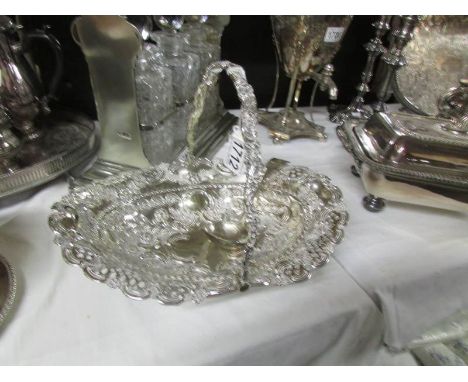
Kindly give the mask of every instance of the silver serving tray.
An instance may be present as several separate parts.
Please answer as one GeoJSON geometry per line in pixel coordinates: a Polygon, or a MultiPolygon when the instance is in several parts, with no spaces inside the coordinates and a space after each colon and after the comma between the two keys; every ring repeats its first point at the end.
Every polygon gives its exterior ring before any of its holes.
{"type": "Polygon", "coordinates": [[[459,79],[466,77],[468,72],[468,16],[457,16],[438,15],[434,16],[424,16],[413,32],[413,38],[405,47],[403,51],[407,64],[399,69],[396,73],[393,88],[397,100],[410,110],[419,114],[428,115],[437,115],[439,111],[437,106],[439,97],[446,93],[447,89],[458,86],[459,79]]]}
{"type": "Polygon", "coordinates": [[[24,142],[16,155],[10,161],[15,163],[17,169],[0,171],[0,204],[5,205],[16,196],[24,194],[56,178],[66,172],[93,158],[99,146],[99,140],[96,134],[94,123],[86,117],[72,113],[64,112],[57,112],[43,122],[42,133],[41,137],[29,142],[24,142]]]}
{"type": "Polygon", "coordinates": [[[16,277],[12,267],[6,259],[0,254],[0,328],[7,319],[13,307],[15,299],[17,287],[16,277]]]}
{"type": "MultiPolygon", "coordinates": [[[[164,304],[177,304],[188,298],[198,303],[207,297],[240,290],[247,233],[245,219],[244,176],[233,177],[221,164],[204,159],[197,159],[191,164],[181,161],[170,164],[162,164],[156,168],[123,173],[74,190],[53,206],[49,224],[66,261],[80,267],[86,275],[113,288],[119,288],[126,296],[136,299],[153,298],[164,304]]],[[[349,217],[344,207],[340,190],[325,176],[313,173],[309,168],[293,166],[286,162],[274,159],[268,163],[254,200],[258,213],[257,240],[248,265],[248,283],[253,286],[290,284],[310,278],[314,269],[326,263],[335,246],[343,238],[343,228],[349,217]]]]}
{"type": "Polygon", "coordinates": [[[368,121],[358,120],[350,120],[337,128],[337,133],[344,146],[353,156],[367,192],[375,197],[396,201],[460,211],[468,211],[468,137],[456,134],[448,129],[449,120],[399,113],[376,113],[368,121]]]}

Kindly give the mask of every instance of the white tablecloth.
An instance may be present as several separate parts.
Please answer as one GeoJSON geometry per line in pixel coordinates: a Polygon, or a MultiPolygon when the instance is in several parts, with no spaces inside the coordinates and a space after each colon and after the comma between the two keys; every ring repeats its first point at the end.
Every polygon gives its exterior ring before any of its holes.
{"type": "Polygon", "coordinates": [[[279,157],[326,174],[342,189],[351,217],[344,242],[337,247],[334,260],[314,274],[312,280],[291,286],[274,288],[254,288],[243,294],[217,297],[198,305],[187,303],[177,306],[163,306],[153,301],[131,301],[117,291],[85,279],[80,270],[65,264],[46,224],[50,206],[68,191],[63,181],[55,182],[18,207],[2,213],[4,224],[0,229],[0,251],[18,270],[20,287],[18,305],[9,323],[0,333],[0,364],[324,364],[364,364],[383,363],[381,341],[384,334],[386,342],[396,347],[419,335],[428,327],[462,307],[467,307],[466,292],[460,292],[466,283],[460,276],[466,272],[466,240],[467,224],[466,217],[407,207],[389,205],[381,214],[371,214],[361,207],[362,187],[359,180],[350,174],[351,157],[344,151],[323,114],[316,119],[328,126],[329,140],[324,143],[302,139],[281,145],[274,145],[263,127],[258,129],[264,160],[279,157]]]}
{"type": "Polygon", "coordinates": [[[328,175],[341,189],[350,214],[350,220],[346,232],[346,238],[335,255],[336,259],[375,302],[383,314],[385,325],[384,341],[392,348],[401,349],[424,332],[444,319],[457,312],[468,307],[468,215],[404,204],[387,202],[387,207],[380,213],[370,213],[362,207],[362,197],[366,195],[361,180],[351,174],[350,167],[353,162],[351,155],[344,150],[335,133],[335,125],[327,121],[326,114],[322,111],[315,119],[325,126],[329,137],[328,142],[322,143],[303,139],[280,145],[271,144],[264,129],[258,130],[261,138],[264,160],[277,156],[297,164],[301,164],[328,175]]]}

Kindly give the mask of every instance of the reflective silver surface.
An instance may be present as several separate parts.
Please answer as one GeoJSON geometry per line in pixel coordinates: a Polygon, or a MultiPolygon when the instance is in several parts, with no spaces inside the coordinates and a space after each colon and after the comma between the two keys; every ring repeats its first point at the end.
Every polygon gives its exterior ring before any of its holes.
{"type": "Polygon", "coordinates": [[[185,298],[198,302],[207,297],[239,290],[245,281],[252,286],[288,284],[310,278],[314,269],[326,263],[336,244],[340,242],[348,216],[343,205],[341,192],[325,177],[302,167],[293,166],[281,161],[272,161],[254,199],[257,223],[257,237],[248,265],[248,279],[243,280],[245,247],[249,238],[243,183],[204,160],[197,160],[189,166],[185,163],[161,166],[156,169],[121,174],[76,190],[54,205],[49,221],[66,261],[83,269],[87,276],[123,291],[125,295],[137,299],[154,298],[166,304],[181,303],[185,298]]]}
{"type": "Polygon", "coordinates": [[[55,178],[77,166],[92,159],[98,148],[99,143],[93,123],[90,119],[72,113],[54,112],[45,119],[42,126],[43,134],[35,140],[23,142],[15,153],[9,157],[8,167],[0,166],[0,201],[2,205],[8,204],[8,200],[12,197],[26,191],[31,190],[55,178]]]}
{"type": "Polygon", "coordinates": [[[365,107],[364,102],[364,97],[370,90],[369,85],[373,77],[374,66],[377,58],[387,50],[381,41],[390,28],[390,21],[393,16],[387,15],[382,15],[380,19],[372,24],[375,29],[375,36],[364,46],[368,54],[367,60],[363,71],[361,75],[361,82],[356,89],[358,93],[346,109],[338,111],[330,116],[330,121],[337,123],[341,123],[350,118],[353,117],[353,114],[358,113],[363,118],[368,118],[372,115],[372,111],[365,107]]]}
{"type": "Polygon", "coordinates": [[[396,72],[396,80],[394,84],[394,92],[398,100],[412,111],[422,114],[433,115],[438,114],[438,100],[449,88],[458,86],[459,80],[468,76],[468,16],[424,16],[414,30],[412,39],[402,51],[408,63],[396,72]]]}
{"type": "Polygon", "coordinates": [[[258,285],[282,285],[309,279],[314,269],[326,263],[336,244],[340,242],[348,216],[343,204],[341,192],[327,177],[277,159],[271,160],[265,167],[261,161],[259,146],[256,136],[256,100],[241,68],[228,62],[218,62],[210,65],[194,99],[195,110],[189,121],[187,138],[188,150],[184,158],[171,164],[163,163],[152,169],[129,171],[74,190],[54,206],[48,222],[55,235],[55,242],[61,246],[65,260],[82,268],[87,276],[122,290],[125,295],[135,299],[154,298],[165,304],[177,304],[188,298],[197,303],[209,296],[222,294],[258,285]],[[195,126],[202,112],[206,93],[215,86],[219,74],[224,69],[233,81],[241,102],[240,126],[245,147],[245,174],[235,176],[220,162],[194,158],[193,151],[196,141],[195,126]]]}
{"type": "Polygon", "coordinates": [[[291,108],[287,108],[277,112],[267,111],[260,111],[260,120],[261,124],[267,127],[269,131],[274,143],[279,143],[298,138],[307,138],[322,141],[327,140],[327,135],[324,131],[323,127],[316,125],[308,119],[305,113],[299,110],[295,110],[291,108]]]}
{"type": "Polygon", "coordinates": [[[391,30],[389,47],[385,51],[380,57],[380,74],[378,69],[375,80],[376,86],[375,90],[378,101],[373,106],[374,112],[382,112],[386,111],[386,107],[385,103],[389,98],[393,89],[392,84],[394,82],[395,74],[405,66],[407,62],[403,51],[405,47],[412,38],[414,29],[420,20],[420,16],[411,15],[393,16],[391,20],[391,30]]]}
{"type": "Polygon", "coordinates": [[[365,201],[365,206],[370,210],[380,210],[383,206],[379,198],[452,210],[468,212],[468,138],[453,133],[448,125],[452,123],[445,119],[398,113],[376,113],[367,122],[347,120],[342,126],[337,128],[337,133],[346,149],[352,154],[364,185],[369,195],[365,201]]]}
{"type": "Polygon", "coordinates": [[[50,112],[48,102],[55,92],[62,74],[63,67],[62,54],[59,42],[50,34],[43,30],[23,31],[22,36],[29,44],[43,41],[47,43],[51,49],[55,60],[54,73],[49,85],[45,87],[24,55],[25,47],[18,34],[21,26],[17,25],[7,16],[0,16],[0,64],[1,80],[0,95],[2,102],[13,122],[14,127],[28,139],[35,139],[41,134],[36,125],[36,119],[39,114],[46,114],[50,112]]]}
{"type": "Polygon", "coordinates": [[[455,134],[468,134],[468,79],[466,78],[460,80],[460,85],[451,89],[439,99],[438,103],[439,113],[440,116],[448,119],[453,123],[446,126],[455,134]]]}
{"type": "Polygon", "coordinates": [[[12,267],[2,255],[0,255],[0,328],[6,320],[13,306],[15,299],[17,286],[16,283],[16,277],[12,267]]]}
{"type": "Polygon", "coordinates": [[[1,96],[0,99],[0,168],[2,172],[9,172],[13,171],[18,167],[13,158],[16,154],[20,148],[21,143],[19,138],[13,133],[12,129],[13,127],[8,116],[6,111],[1,104],[1,96]]]}
{"type": "Polygon", "coordinates": [[[449,131],[450,122],[444,119],[418,116],[401,113],[392,113],[388,114],[380,113],[364,124],[354,127],[354,133],[368,157],[379,163],[395,166],[402,169],[418,169],[436,174],[452,175],[468,181],[468,139],[457,137],[449,131]]]}
{"type": "Polygon", "coordinates": [[[297,77],[300,80],[306,80],[317,74],[317,70],[330,63],[340,46],[340,42],[345,32],[351,21],[352,16],[325,16],[315,15],[313,16],[272,16],[272,23],[275,35],[275,40],[285,72],[291,77],[296,70],[298,72],[297,77]],[[340,36],[327,42],[326,30],[330,28],[341,28],[340,36]]]}
{"type": "Polygon", "coordinates": [[[324,128],[313,122],[312,117],[306,118],[305,114],[297,109],[302,87],[302,82],[312,78],[316,81],[311,102],[312,103],[317,87],[324,91],[328,91],[330,99],[337,99],[337,88],[331,77],[334,69],[330,63],[340,46],[340,42],[351,21],[352,16],[315,16],[271,16],[274,41],[277,49],[279,59],[286,73],[291,79],[285,109],[278,113],[268,112],[260,112],[260,122],[269,129],[275,143],[301,137],[306,137],[319,140],[326,140],[327,136],[324,132],[324,128]]]}

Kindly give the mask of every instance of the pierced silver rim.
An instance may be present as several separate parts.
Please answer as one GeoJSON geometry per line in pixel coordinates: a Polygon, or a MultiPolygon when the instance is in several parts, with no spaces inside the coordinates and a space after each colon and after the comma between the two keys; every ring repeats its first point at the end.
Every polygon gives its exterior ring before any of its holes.
{"type": "Polygon", "coordinates": [[[6,268],[9,281],[9,285],[6,300],[4,304],[0,309],[0,327],[6,319],[10,311],[13,306],[15,300],[17,288],[17,283],[15,274],[13,268],[9,262],[0,254],[0,263],[4,264],[6,268]]]}

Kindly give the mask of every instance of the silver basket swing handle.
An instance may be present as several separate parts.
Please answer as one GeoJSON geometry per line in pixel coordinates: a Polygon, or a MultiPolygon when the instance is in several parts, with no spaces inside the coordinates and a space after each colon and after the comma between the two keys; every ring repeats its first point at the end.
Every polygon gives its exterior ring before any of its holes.
{"type": "Polygon", "coordinates": [[[208,91],[212,90],[219,79],[219,75],[222,71],[226,71],[226,73],[232,81],[241,102],[240,113],[240,126],[243,138],[246,148],[246,165],[251,165],[254,167],[261,167],[259,144],[257,138],[256,130],[257,120],[257,105],[253,90],[250,84],[247,82],[245,73],[242,67],[227,61],[219,61],[213,63],[208,66],[201,82],[194,96],[193,105],[193,111],[188,120],[187,139],[187,146],[190,154],[192,155],[195,148],[196,127],[204,108],[204,105],[208,91]]]}
{"type": "Polygon", "coordinates": [[[189,160],[193,159],[193,152],[195,144],[195,128],[203,110],[207,92],[212,89],[219,79],[219,75],[222,71],[226,71],[226,73],[232,81],[241,103],[240,114],[240,127],[245,147],[245,158],[244,162],[246,173],[246,180],[244,188],[244,198],[246,205],[246,221],[249,228],[249,236],[245,248],[244,269],[242,277],[241,291],[248,289],[248,263],[255,245],[257,233],[257,216],[254,204],[254,197],[263,174],[263,165],[260,155],[260,151],[256,128],[257,122],[257,102],[251,85],[247,82],[245,72],[241,66],[232,63],[228,61],[218,61],[209,65],[195,94],[193,103],[194,108],[188,122],[187,137],[187,141],[189,160]]]}

